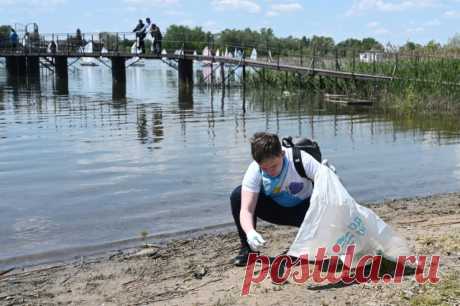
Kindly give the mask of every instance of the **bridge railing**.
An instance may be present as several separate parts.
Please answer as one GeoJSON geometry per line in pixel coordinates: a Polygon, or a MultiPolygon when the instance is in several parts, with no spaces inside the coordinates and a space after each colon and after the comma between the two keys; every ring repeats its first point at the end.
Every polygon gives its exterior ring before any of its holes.
{"type": "MultiPolygon", "coordinates": [[[[425,77],[431,66],[435,65],[441,72],[439,78],[457,80],[459,73],[449,73],[449,69],[457,67],[456,61],[460,58],[460,54],[453,51],[437,52],[399,52],[372,50],[374,51],[345,48],[333,48],[307,47],[301,44],[289,47],[270,42],[248,44],[240,41],[229,44],[218,43],[218,39],[209,39],[205,41],[190,40],[185,37],[183,39],[175,40],[162,39],[162,48],[169,54],[177,52],[201,55],[206,47],[212,56],[231,56],[251,60],[251,54],[257,54],[256,61],[279,65],[287,65],[317,69],[321,69],[390,76],[412,75],[417,78],[425,77]]],[[[115,54],[130,56],[140,51],[136,48],[137,38],[134,32],[96,32],[92,33],[51,33],[47,34],[29,33],[20,37],[18,44],[14,45],[8,40],[0,41],[0,50],[2,54],[18,53],[46,55],[51,53],[76,56],[109,56],[115,54]]],[[[145,50],[147,55],[152,54],[153,39],[148,32],[145,41],[145,50]]]]}

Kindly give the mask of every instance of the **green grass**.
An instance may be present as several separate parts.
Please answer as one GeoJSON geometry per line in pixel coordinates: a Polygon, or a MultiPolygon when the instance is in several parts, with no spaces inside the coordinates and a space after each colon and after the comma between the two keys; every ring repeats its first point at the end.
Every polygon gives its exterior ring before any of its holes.
{"type": "Polygon", "coordinates": [[[427,285],[423,287],[419,293],[411,297],[409,300],[410,305],[417,306],[445,305],[454,305],[460,301],[460,281],[459,272],[449,274],[441,279],[439,283],[435,285],[427,285]]]}

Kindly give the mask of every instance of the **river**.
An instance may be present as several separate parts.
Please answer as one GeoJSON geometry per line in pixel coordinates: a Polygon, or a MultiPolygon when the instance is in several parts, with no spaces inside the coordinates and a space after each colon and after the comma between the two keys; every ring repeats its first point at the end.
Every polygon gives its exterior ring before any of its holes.
{"type": "Polygon", "coordinates": [[[319,97],[305,93],[282,94],[280,90],[265,91],[249,90],[246,97],[246,112],[242,112],[243,100],[240,88],[227,89],[223,99],[221,91],[195,87],[192,97],[178,96],[176,71],[159,62],[148,62],[145,67],[128,67],[127,72],[127,99],[113,100],[111,73],[105,66],[91,67],[70,66],[68,93],[55,88],[52,74],[42,71],[40,83],[32,82],[28,84],[12,82],[7,76],[4,67],[0,69],[0,259],[84,246],[92,246],[139,237],[142,230],[154,235],[232,222],[228,197],[232,189],[240,183],[245,170],[251,160],[248,140],[254,132],[266,130],[283,135],[314,137],[319,143],[324,157],[333,163],[352,196],[360,202],[379,202],[389,199],[458,191],[460,186],[460,125],[455,118],[448,116],[434,116],[396,117],[377,112],[372,108],[340,107],[322,102],[319,97]]]}

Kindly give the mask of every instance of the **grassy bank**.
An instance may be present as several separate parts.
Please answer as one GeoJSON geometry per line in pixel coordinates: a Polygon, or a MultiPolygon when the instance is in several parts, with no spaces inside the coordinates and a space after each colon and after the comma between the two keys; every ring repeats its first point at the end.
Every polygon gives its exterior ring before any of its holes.
{"type": "MultiPolygon", "coordinates": [[[[391,81],[362,81],[354,79],[343,79],[332,77],[325,77],[309,74],[290,73],[282,71],[248,67],[246,69],[246,88],[249,90],[254,88],[260,90],[277,88],[281,91],[295,91],[300,90],[309,94],[316,93],[340,94],[356,98],[373,100],[378,108],[385,110],[393,110],[397,112],[406,114],[424,112],[460,112],[460,60],[453,58],[439,58],[431,56],[400,56],[395,55],[375,62],[366,63],[350,57],[317,59],[309,58],[284,58],[279,61],[283,63],[288,63],[310,67],[344,71],[367,74],[382,75],[394,77],[391,81]]],[[[239,84],[240,80],[231,73],[230,78],[231,84],[239,84]]],[[[215,74],[220,74],[220,69],[216,69],[215,74]]],[[[219,80],[216,84],[220,86],[219,80]]]]}

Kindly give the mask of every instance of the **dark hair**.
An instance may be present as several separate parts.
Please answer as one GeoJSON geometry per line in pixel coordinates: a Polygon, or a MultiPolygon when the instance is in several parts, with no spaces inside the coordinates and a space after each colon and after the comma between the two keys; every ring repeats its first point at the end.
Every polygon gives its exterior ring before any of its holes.
{"type": "Polygon", "coordinates": [[[277,135],[275,134],[264,132],[256,132],[250,140],[251,146],[251,153],[254,160],[258,163],[260,163],[266,160],[271,158],[280,156],[282,152],[281,144],[277,135]]]}

